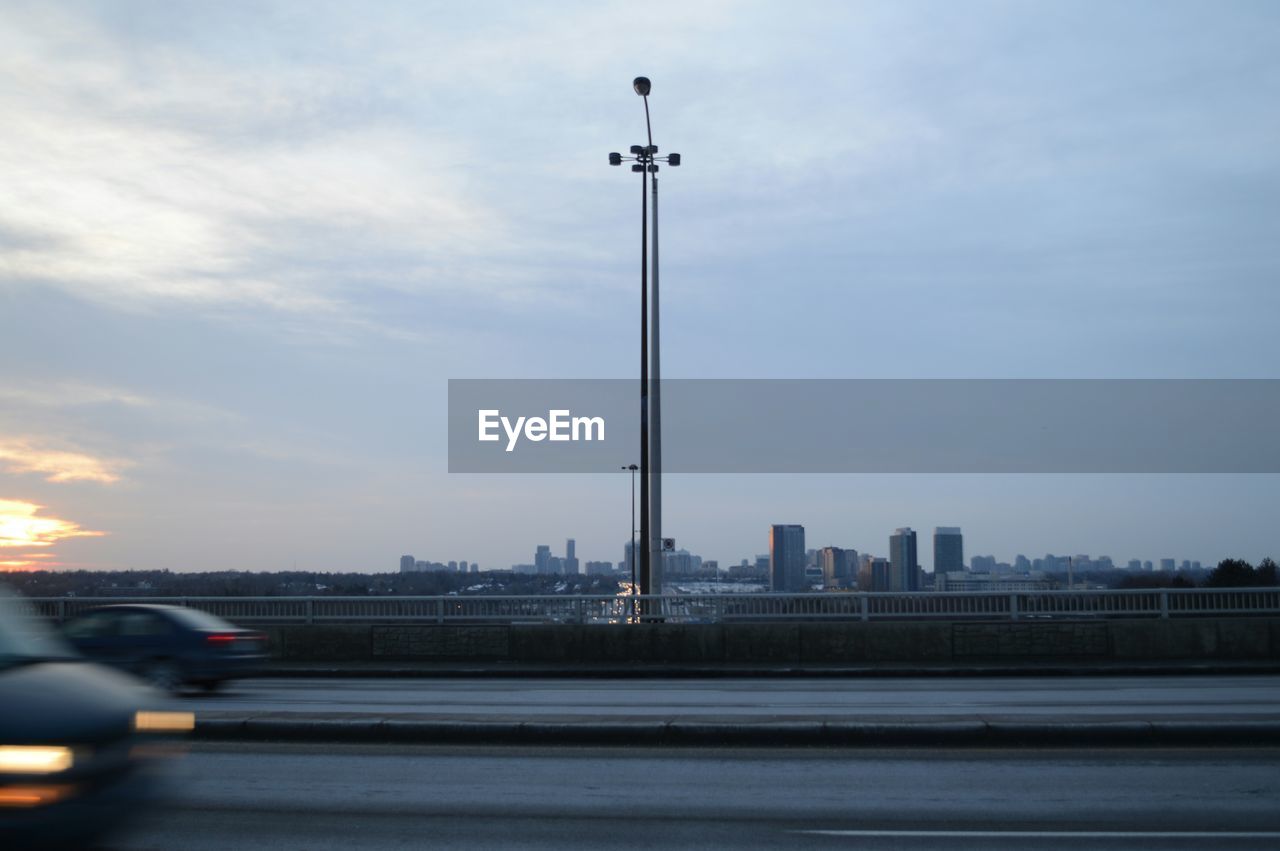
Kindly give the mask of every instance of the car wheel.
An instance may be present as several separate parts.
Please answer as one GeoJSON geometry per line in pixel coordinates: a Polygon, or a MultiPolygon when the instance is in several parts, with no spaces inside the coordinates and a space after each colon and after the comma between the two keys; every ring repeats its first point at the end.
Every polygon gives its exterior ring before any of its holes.
{"type": "Polygon", "coordinates": [[[178,667],[172,662],[165,660],[158,660],[150,663],[142,670],[142,678],[149,684],[159,690],[171,693],[178,691],[182,683],[182,674],[178,667]]]}

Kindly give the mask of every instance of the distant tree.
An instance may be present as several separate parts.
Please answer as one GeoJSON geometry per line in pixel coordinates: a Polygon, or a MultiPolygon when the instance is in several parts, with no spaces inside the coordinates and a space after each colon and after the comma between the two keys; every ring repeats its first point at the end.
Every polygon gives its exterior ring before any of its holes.
{"type": "Polygon", "coordinates": [[[1246,561],[1238,559],[1223,559],[1209,575],[1205,584],[1209,587],[1248,587],[1258,584],[1258,578],[1252,565],[1246,561]]]}
{"type": "Polygon", "coordinates": [[[1268,557],[1261,562],[1256,569],[1257,584],[1261,586],[1275,586],[1280,583],[1280,577],[1277,576],[1277,565],[1275,561],[1268,557]]]}

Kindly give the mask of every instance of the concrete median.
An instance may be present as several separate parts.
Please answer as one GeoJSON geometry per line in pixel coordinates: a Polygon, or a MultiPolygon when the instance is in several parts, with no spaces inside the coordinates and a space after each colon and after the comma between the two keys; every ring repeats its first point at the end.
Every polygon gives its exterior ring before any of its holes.
{"type": "Polygon", "coordinates": [[[197,740],[338,743],[475,744],[653,746],[822,746],[855,747],[905,746],[926,747],[1117,747],[1280,746],[1280,721],[1185,719],[1163,721],[1050,719],[1032,721],[991,719],[814,721],[747,719],[730,723],[704,720],[660,719],[613,721],[556,720],[472,720],[368,714],[332,716],[297,713],[238,714],[215,713],[198,716],[193,738],[197,740]]]}

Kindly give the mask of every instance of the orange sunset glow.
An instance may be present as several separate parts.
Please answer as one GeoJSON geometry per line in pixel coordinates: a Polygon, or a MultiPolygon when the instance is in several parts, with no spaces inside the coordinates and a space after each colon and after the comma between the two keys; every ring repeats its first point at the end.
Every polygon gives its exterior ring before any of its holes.
{"type": "Polygon", "coordinates": [[[76,481],[90,481],[109,484],[118,481],[119,477],[113,470],[114,463],[79,452],[42,448],[29,439],[0,439],[0,465],[9,472],[22,474],[29,473],[43,474],[47,481],[56,483],[76,481]]]}
{"type": "Polygon", "coordinates": [[[21,550],[52,547],[60,540],[76,537],[92,537],[103,536],[104,532],[82,529],[77,523],[51,516],[36,516],[46,507],[24,500],[0,499],[0,569],[9,570],[35,569],[52,566],[52,553],[47,552],[7,554],[3,550],[21,550]]]}

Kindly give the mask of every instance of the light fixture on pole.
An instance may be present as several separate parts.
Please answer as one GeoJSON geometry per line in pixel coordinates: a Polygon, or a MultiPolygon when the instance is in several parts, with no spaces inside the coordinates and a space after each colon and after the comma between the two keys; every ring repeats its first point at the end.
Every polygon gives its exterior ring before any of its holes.
{"type": "Polygon", "coordinates": [[[661,158],[653,141],[648,101],[652,83],[645,76],[633,80],[633,90],[644,99],[648,145],[631,145],[629,157],[616,152],[608,154],[610,165],[619,166],[625,161],[632,162],[631,170],[642,175],[641,236],[641,451],[640,534],[641,544],[639,580],[641,595],[662,593],[661,500],[661,430],[660,355],[658,265],[657,172],[662,161],[674,167],[681,165],[681,157],[676,152],[661,158]],[[648,200],[652,194],[652,234],[650,238],[648,200]]]}

